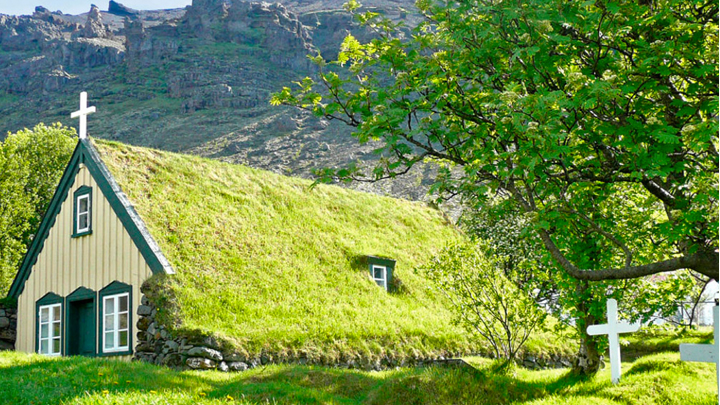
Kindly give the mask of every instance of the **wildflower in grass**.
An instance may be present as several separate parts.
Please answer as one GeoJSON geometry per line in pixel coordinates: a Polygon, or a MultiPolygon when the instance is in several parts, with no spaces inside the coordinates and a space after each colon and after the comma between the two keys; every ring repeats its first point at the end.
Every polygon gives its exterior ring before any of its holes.
{"type": "Polygon", "coordinates": [[[109,394],[109,390],[102,390],[102,394],[104,395],[108,395],[109,394]]]}
{"type": "Polygon", "coordinates": [[[229,401],[234,401],[234,398],[232,396],[228,395],[227,394],[226,399],[229,401]]]}
{"type": "Polygon", "coordinates": [[[102,372],[98,372],[98,376],[101,376],[101,378],[104,374],[102,372]]]}
{"type": "Polygon", "coordinates": [[[206,397],[206,393],[202,392],[201,391],[198,395],[201,397],[206,397]]]}
{"type": "Polygon", "coordinates": [[[157,394],[157,392],[153,390],[150,390],[150,394],[157,394]]]}

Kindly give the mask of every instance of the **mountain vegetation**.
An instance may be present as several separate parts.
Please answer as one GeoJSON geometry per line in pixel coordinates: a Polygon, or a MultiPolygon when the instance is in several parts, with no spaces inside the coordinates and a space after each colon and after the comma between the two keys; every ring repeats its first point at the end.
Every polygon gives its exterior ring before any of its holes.
{"type": "MultiPolygon", "coordinates": [[[[196,0],[188,8],[167,10],[133,10],[111,0],[105,12],[96,7],[81,15],[71,15],[38,6],[30,16],[0,16],[0,114],[0,140],[7,133],[33,127],[38,122],[60,122],[67,126],[76,125],[69,114],[77,108],[77,94],[88,91],[90,104],[99,109],[88,121],[89,136],[172,151],[185,152],[265,169],[278,173],[309,177],[313,167],[335,166],[359,159],[374,159],[371,148],[355,145],[345,126],[288,108],[272,108],[269,103],[271,92],[280,90],[286,81],[298,79],[316,71],[306,56],[320,52],[329,56],[336,54],[340,43],[348,29],[362,39],[371,35],[340,8],[342,1],[332,0],[301,2],[290,0],[277,3],[216,0],[196,0]]],[[[432,168],[417,169],[413,178],[360,187],[383,194],[423,199],[432,168]]],[[[417,18],[412,0],[376,0],[366,6],[412,25],[417,18]]]]}

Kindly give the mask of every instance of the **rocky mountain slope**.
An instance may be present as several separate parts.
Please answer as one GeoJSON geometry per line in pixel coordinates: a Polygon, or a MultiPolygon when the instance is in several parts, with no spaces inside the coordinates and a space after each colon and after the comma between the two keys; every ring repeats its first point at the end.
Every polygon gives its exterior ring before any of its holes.
{"type": "MultiPolygon", "coordinates": [[[[287,0],[274,4],[228,0],[196,0],[184,9],[160,10],[133,10],[111,0],[105,12],[94,6],[84,15],[68,15],[39,6],[31,16],[0,16],[0,134],[31,126],[39,122],[62,122],[68,125],[78,125],[68,117],[77,108],[78,92],[87,91],[92,105],[98,106],[98,112],[89,119],[89,132],[92,136],[174,151],[188,152],[275,171],[281,173],[309,177],[313,167],[337,166],[358,159],[373,159],[372,145],[358,146],[344,125],[319,119],[293,109],[269,106],[270,93],[315,71],[306,56],[319,51],[328,58],[335,56],[340,43],[348,32],[365,39],[369,34],[355,24],[350,16],[340,8],[344,0],[287,0]]],[[[412,176],[393,182],[360,186],[380,193],[417,199],[424,196],[431,168],[419,168],[412,176]]],[[[412,0],[372,0],[364,3],[395,19],[404,19],[413,24],[412,0]]]]}

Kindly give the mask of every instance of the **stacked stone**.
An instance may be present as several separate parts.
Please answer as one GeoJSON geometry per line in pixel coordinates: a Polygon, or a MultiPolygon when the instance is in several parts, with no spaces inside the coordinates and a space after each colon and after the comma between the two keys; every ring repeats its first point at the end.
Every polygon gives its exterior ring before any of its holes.
{"type": "Polygon", "coordinates": [[[17,310],[13,308],[10,308],[0,305],[0,351],[7,350],[14,350],[16,338],[17,322],[17,310]]]}
{"type": "Polygon", "coordinates": [[[138,344],[135,350],[135,359],[159,365],[180,369],[198,369],[202,370],[215,369],[222,371],[243,371],[263,364],[261,358],[249,360],[244,356],[233,353],[223,353],[217,340],[211,337],[175,337],[163,326],[156,321],[157,309],[144,295],[137,312],[139,318],[137,323],[138,333],[138,344]]]}
{"type": "MultiPolygon", "coordinates": [[[[464,360],[441,357],[425,358],[419,355],[414,358],[402,359],[398,360],[388,356],[374,359],[360,357],[352,358],[343,358],[330,364],[315,358],[309,358],[301,353],[280,358],[269,352],[263,352],[256,356],[240,354],[226,348],[214,338],[209,336],[175,336],[156,320],[157,307],[143,294],[138,311],[137,332],[138,344],[135,349],[134,359],[177,369],[185,369],[231,371],[243,371],[270,363],[279,362],[306,365],[316,365],[352,369],[373,370],[377,371],[399,367],[419,366],[464,367],[464,360]]],[[[541,369],[571,367],[570,361],[559,355],[552,355],[547,358],[527,355],[517,360],[518,364],[530,369],[541,369]]]]}
{"type": "Polygon", "coordinates": [[[546,358],[544,357],[539,357],[532,355],[526,355],[522,360],[518,360],[517,363],[528,369],[537,370],[545,369],[566,368],[572,367],[572,364],[570,360],[560,355],[552,355],[546,358]]]}

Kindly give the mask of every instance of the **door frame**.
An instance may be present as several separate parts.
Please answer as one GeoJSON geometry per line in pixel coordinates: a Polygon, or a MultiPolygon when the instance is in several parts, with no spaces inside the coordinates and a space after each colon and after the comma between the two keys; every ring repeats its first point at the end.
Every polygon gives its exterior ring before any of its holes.
{"type": "Polygon", "coordinates": [[[70,352],[70,336],[72,329],[71,324],[71,311],[72,303],[76,301],[92,300],[93,308],[92,319],[88,320],[93,323],[91,329],[94,333],[94,350],[89,356],[94,358],[97,354],[97,325],[95,324],[97,316],[97,292],[82,286],[66,297],[65,301],[65,320],[66,322],[65,333],[64,353],[69,356],[70,352]]]}

